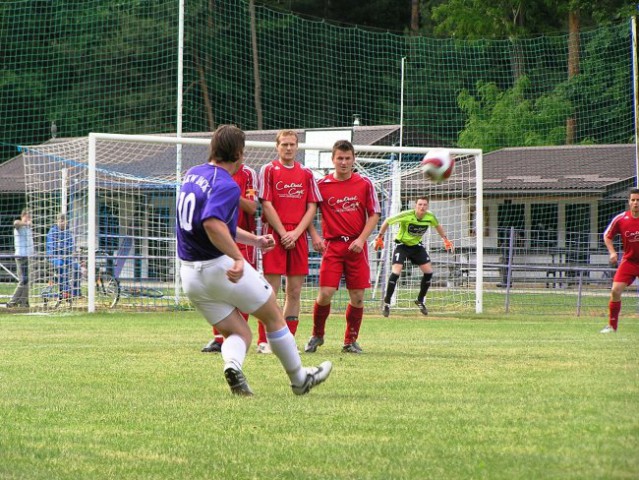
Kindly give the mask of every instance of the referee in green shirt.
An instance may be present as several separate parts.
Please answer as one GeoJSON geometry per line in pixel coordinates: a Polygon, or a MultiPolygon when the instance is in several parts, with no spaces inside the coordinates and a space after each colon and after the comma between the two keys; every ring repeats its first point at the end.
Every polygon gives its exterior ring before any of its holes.
{"type": "Polygon", "coordinates": [[[422,244],[422,238],[430,226],[434,227],[443,240],[446,251],[453,252],[454,248],[452,243],[447,237],[444,230],[433,213],[429,211],[429,198],[424,196],[417,199],[414,209],[403,211],[386,219],[383,223],[376,238],[374,249],[379,250],[384,248],[384,235],[389,226],[399,222],[399,230],[395,238],[396,246],[393,255],[393,263],[385,294],[383,310],[383,316],[388,317],[390,313],[390,302],[406,259],[410,259],[413,264],[418,265],[423,274],[419,294],[415,302],[423,316],[429,314],[424,302],[427,292],[430,286],[433,273],[430,257],[422,244]]]}

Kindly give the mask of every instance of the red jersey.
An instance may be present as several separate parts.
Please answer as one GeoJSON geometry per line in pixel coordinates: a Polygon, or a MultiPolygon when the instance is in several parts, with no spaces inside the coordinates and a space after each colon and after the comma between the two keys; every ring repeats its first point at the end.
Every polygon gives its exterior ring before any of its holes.
{"type": "Polygon", "coordinates": [[[261,167],[259,179],[260,188],[259,193],[259,198],[264,201],[270,201],[278,214],[282,224],[298,224],[306,212],[308,203],[319,203],[322,198],[311,170],[297,162],[290,167],[286,167],[277,159],[261,167]]]}
{"type": "MultiPolygon", "coordinates": [[[[257,201],[257,196],[258,184],[256,171],[251,168],[243,164],[242,164],[239,170],[233,175],[233,179],[239,186],[242,197],[252,201],[257,201]]],[[[254,233],[256,232],[256,222],[255,215],[249,215],[239,207],[238,209],[238,219],[237,226],[249,232],[254,233]]]]}
{"type": "Polygon", "coordinates": [[[381,213],[379,201],[372,183],[368,178],[354,172],[349,179],[342,181],[336,180],[332,173],[326,176],[317,183],[323,200],[319,205],[322,215],[322,234],[325,239],[329,240],[348,236],[352,241],[361,234],[369,217],[381,213]]]}
{"type": "Polygon", "coordinates": [[[612,240],[617,234],[621,236],[624,254],[622,260],[626,260],[634,263],[639,264],[639,218],[634,218],[629,210],[614,217],[604,232],[604,236],[612,240]]]}

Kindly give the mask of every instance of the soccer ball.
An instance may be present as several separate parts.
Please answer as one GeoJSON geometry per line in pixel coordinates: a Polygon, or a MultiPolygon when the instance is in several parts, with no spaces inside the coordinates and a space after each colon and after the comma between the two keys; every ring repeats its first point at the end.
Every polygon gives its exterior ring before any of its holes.
{"type": "Polygon", "coordinates": [[[455,162],[448,149],[436,148],[431,150],[426,154],[421,163],[421,172],[434,183],[440,183],[448,179],[451,175],[453,171],[455,162]]]}

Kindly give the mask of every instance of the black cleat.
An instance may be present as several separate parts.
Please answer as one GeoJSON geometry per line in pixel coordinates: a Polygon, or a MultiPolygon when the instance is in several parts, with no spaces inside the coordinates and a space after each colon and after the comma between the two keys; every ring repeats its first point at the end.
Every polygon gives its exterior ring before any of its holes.
{"type": "Polygon", "coordinates": [[[222,344],[213,339],[206,345],[201,349],[201,352],[208,353],[221,353],[221,350],[222,344]]]}
{"type": "Polygon", "coordinates": [[[426,316],[428,315],[428,311],[423,301],[415,300],[415,302],[414,302],[418,307],[421,313],[426,316]]]}
{"type": "Polygon", "coordinates": [[[353,343],[343,345],[342,352],[343,353],[349,353],[360,354],[364,352],[357,342],[353,342],[353,343]]]}
{"type": "Polygon", "coordinates": [[[224,374],[227,382],[231,390],[234,395],[243,396],[253,396],[253,392],[250,388],[242,371],[231,367],[224,370],[224,374]]]}

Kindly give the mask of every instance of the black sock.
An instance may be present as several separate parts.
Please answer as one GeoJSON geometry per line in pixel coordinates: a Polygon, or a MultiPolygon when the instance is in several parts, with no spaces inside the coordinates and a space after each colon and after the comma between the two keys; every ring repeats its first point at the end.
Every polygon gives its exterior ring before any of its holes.
{"type": "Polygon", "coordinates": [[[385,296],[384,301],[385,303],[389,304],[391,300],[391,298],[395,290],[397,281],[399,279],[399,275],[392,273],[391,273],[389,277],[385,296]]]}
{"type": "Polygon", "coordinates": [[[424,273],[422,279],[421,278],[421,283],[419,295],[417,299],[420,303],[423,303],[428,290],[431,284],[431,280],[433,276],[433,273],[424,273]]]}

